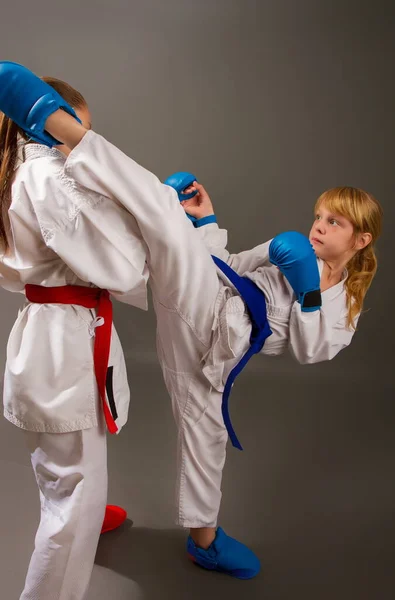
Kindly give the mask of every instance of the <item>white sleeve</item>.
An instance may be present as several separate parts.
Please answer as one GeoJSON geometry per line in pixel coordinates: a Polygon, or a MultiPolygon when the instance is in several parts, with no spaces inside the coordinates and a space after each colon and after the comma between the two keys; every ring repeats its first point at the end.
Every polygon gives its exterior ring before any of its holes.
{"type": "Polygon", "coordinates": [[[88,190],[64,174],[63,169],[48,170],[41,180],[32,176],[25,185],[29,187],[27,191],[32,203],[46,246],[53,250],[76,275],[80,279],[107,290],[120,301],[147,309],[146,284],[149,275],[146,263],[146,247],[134,217],[115,200],[88,190]]]}
{"type": "Polygon", "coordinates": [[[225,262],[241,276],[248,272],[253,272],[258,268],[264,266],[271,266],[269,259],[269,248],[271,240],[252,249],[235,254],[230,254],[226,248],[227,242],[227,231],[219,228],[216,223],[211,223],[196,229],[196,231],[212,255],[217,256],[225,262]]]}
{"type": "MultiPolygon", "coordinates": [[[[354,334],[354,328],[347,328],[347,311],[344,306],[339,311],[339,303],[335,301],[336,307],[330,302],[326,303],[323,298],[323,305],[320,310],[312,312],[302,312],[300,304],[295,302],[291,311],[289,339],[289,349],[294,358],[301,364],[311,364],[333,359],[339,352],[350,344],[354,334]]],[[[359,315],[355,320],[355,326],[358,320],[359,315]]]]}

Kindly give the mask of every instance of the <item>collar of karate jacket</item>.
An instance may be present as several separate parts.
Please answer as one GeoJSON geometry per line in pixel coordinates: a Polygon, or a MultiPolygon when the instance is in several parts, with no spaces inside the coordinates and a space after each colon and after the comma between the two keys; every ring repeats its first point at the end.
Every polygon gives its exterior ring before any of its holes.
{"type": "Polygon", "coordinates": [[[50,148],[46,146],[41,144],[32,143],[28,143],[23,145],[22,150],[22,156],[24,153],[24,160],[31,160],[36,158],[47,157],[53,157],[62,159],[65,163],[67,157],[59,150],[55,148],[50,148]]]}

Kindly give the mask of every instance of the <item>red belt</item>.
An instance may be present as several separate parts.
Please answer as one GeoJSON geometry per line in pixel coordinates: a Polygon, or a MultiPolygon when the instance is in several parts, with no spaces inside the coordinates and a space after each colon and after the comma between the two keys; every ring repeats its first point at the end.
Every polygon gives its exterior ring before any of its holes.
{"type": "Polygon", "coordinates": [[[104,318],[104,324],[96,329],[94,347],[94,366],[97,384],[102,401],[104,414],[107,426],[110,433],[116,433],[118,428],[112,415],[106,400],[106,381],[111,342],[112,326],[112,304],[108,290],[79,286],[71,286],[49,287],[27,284],[25,287],[26,296],[29,301],[34,303],[47,304],[53,303],[58,304],[67,304],[83,306],[91,309],[96,308],[98,317],[104,318]]]}

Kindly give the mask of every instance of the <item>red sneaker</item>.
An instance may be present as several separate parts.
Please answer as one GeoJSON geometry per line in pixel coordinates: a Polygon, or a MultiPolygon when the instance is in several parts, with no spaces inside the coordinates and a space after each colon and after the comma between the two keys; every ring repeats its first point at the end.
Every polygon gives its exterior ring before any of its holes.
{"type": "Polygon", "coordinates": [[[105,515],[101,531],[101,534],[115,529],[122,525],[125,521],[127,517],[127,512],[122,508],[118,506],[112,505],[107,505],[106,508],[105,515]]]}

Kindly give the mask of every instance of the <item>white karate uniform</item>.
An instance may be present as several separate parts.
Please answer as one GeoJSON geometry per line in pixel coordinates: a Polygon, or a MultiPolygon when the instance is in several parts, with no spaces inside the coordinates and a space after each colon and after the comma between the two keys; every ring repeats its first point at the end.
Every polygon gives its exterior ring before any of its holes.
{"type": "Polygon", "coordinates": [[[120,202],[134,215],[148,251],[147,258],[157,320],[157,347],[166,385],[172,400],[173,410],[179,430],[178,439],[179,476],[177,484],[178,522],[185,527],[215,526],[221,498],[220,486],[227,438],[221,412],[221,394],[229,372],[248,348],[251,326],[244,302],[212,261],[211,252],[225,259],[236,271],[253,279],[264,292],[267,300],[268,320],[273,333],[265,343],[262,353],[273,355],[281,354],[288,346],[299,363],[311,363],[330,359],[351,342],[353,331],[346,328],[346,295],[344,287],[345,273],[341,282],[323,293],[321,310],[311,313],[302,313],[291,287],[279,271],[268,263],[268,242],[252,250],[233,256],[224,250],[227,235],[215,225],[208,225],[196,231],[186,216],[173,189],[161,183],[156,176],[143,168],[102,137],[90,131],[68,157],[65,166],[65,173],[86,188],[120,202]]]}
{"type": "MultiPolygon", "coordinates": [[[[82,188],[64,174],[65,156],[57,150],[36,144],[27,144],[25,148],[26,160],[18,167],[12,189],[12,201],[9,211],[11,225],[10,248],[0,259],[0,283],[5,289],[23,293],[26,284],[54,287],[67,285],[94,286],[109,290],[117,299],[141,308],[147,308],[146,285],[148,274],[145,249],[134,218],[118,203],[82,188]]],[[[20,312],[11,332],[8,344],[4,388],[4,416],[18,427],[31,431],[59,433],[86,429],[97,425],[97,390],[92,358],[96,312],[81,306],[54,304],[33,304],[28,302],[20,312]]],[[[113,326],[109,365],[113,370],[113,394],[118,415],[117,424],[120,430],[128,418],[129,392],[124,357],[117,333],[113,326]]]]}
{"type": "MultiPolygon", "coordinates": [[[[41,518],[21,600],[83,600],[87,591],[107,501],[107,466],[105,426],[94,373],[93,352],[95,328],[101,324],[96,319],[96,312],[81,306],[57,304],[37,304],[26,302],[13,327],[8,341],[3,400],[5,417],[24,431],[40,493],[41,518]]],[[[57,150],[30,143],[25,149],[26,160],[18,166],[12,189],[12,201],[9,213],[11,226],[9,250],[0,257],[0,285],[11,291],[24,293],[25,283],[53,287],[68,285],[96,286],[110,290],[117,299],[144,309],[147,305],[146,292],[147,271],[145,246],[139,235],[135,220],[120,204],[82,188],[64,174],[65,156],[57,150]]],[[[117,333],[113,326],[109,363],[112,377],[106,392],[112,396],[118,415],[116,421],[119,431],[127,420],[129,393],[124,357],[117,333]]]]}

